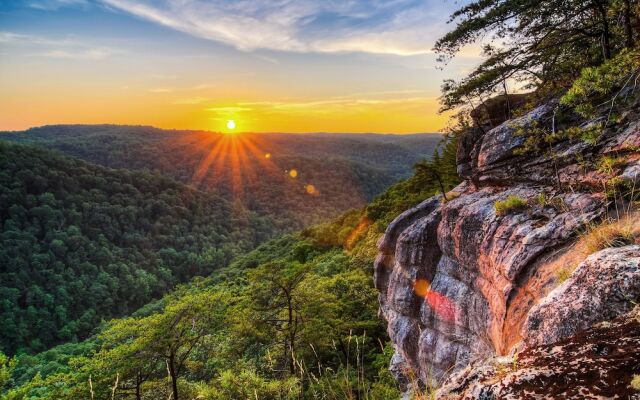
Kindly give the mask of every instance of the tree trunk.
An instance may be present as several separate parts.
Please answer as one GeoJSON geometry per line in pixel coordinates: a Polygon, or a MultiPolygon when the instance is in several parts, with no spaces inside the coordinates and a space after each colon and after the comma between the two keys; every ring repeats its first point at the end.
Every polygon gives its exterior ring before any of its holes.
{"type": "Polygon", "coordinates": [[[596,5],[600,14],[602,27],[602,32],[601,41],[604,60],[609,60],[611,56],[610,37],[610,31],[609,22],[607,18],[607,10],[605,6],[602,1],[596,1],[596,5]]]}
{"type": "Polygon", "coordinates": [[[289,369],[291,375],[295,375],[295,363],[294,359],[295,355],[294,350],[294,337],[293,316],[292,301],[291,296],[287,293],[288,313],[288,330],[289,350],[290,354],[289,361],[289,369]]]}
{"type": "Polygon", "coordinates": [[[631,0],[625,0],[624,23],[625,23],[626,45],[629,48],[633,47],[634,43],[633,38],[632,17],[631,4],[631,0]]]}
{"type": "Polygon", "coordinates": [[[438,173],[434,173],[435,177],[440,187],[443,197],[445,201],[448,201],[448,198],[447,198],[445,189],[442,181],[438,173]]]}
{"type": "Polygon", "coordinates": [[[340,348],[340,350],[344,356],[348,363],[348,358],[349,354],[343,341],[341,336],[338,336],[338,341],[340,348]]]}
{"type": "Polygon", "coordinates": [[[505,120],[509,120],[511,117],[511,107],[509,95],[507,88],[507,81],[505,76],[503,74],[502,81],[503,88],[505,99],[506,111],[505,120]]]}
{"type": "Polygon", "coordinates": [[[136,400],[141,400],[141,389],[142,379],[141,374],[139,371],[136,378],[136,383],[135,394],[136,400]]]}
{"type": "Polygon", "coordinates": [[[611,56],[609,32],[608,22],[604,21],[603,24],[602,44],[603,52],[603,56],[605,60],[607,60],[611,58],[611,56]]]}
{"type": "Polygon", "coordinates": [[[169,358],[168,365],[169,374],[171,379],[173,398],[173,400],[179,400],[178,396],[177,377],[175,365],[175,354],[171,353],[169,358]]]}

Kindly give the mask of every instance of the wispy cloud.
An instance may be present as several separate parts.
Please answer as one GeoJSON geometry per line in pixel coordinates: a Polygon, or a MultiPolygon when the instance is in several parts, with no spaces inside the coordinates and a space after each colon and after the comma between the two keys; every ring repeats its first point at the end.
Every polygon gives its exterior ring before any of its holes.
{"type": "Polygon", "coordinates": [[[350,113],[354,112],[388,107],[401,108],[409,108],[416,109],[438,103],[435,97],[422,96],[406,97],[363,97],[353,98],[346,96],[328,99],[306,100],[268,101],[240,102],[236,104],[209,108],[206,110],[219,114],[223,114],[249,112],[258,112],[262,114],[279,114],[288,115],[301,113],[302,114],[333,114],[350,113]]]}
{"type": "Polygon", "coordinates": [[[172,104],[181,105],[189,105],[200,104],[206,102],[208,99],[204,97],[197,96],[195,97],[191,97],[178,99],[174,100],[172,104]]]}
{"type": "Polygon", "coordinates": [[[272,64],[280,64],[280,63],[276,58],[267,56],[260,54],[256,54],[255,57],[261,60],[268,62],[272,64]]]}
{"type": "Polygon", "coordinates": [[[34,0],[26,3],[28,6],[35,9],[50,11],[56,10],[64,7],[75,6],[87,6],[88,2],[85,0],[34,0]]]}
{"type": "Polygon", "coordinates": [[[71,37],[49,37],[34,35],[29,35],[10,32],[0,32],[0,43],[7,45],[19,45],[23,50],[25,55],[58,58],[87,60],[101,60],[116,55],[126,53],[123,50],[111,47],[99,45],[71,37]]]}
{"type": "Polygon", "coordinates": [[[233,106],[220,106],[218,107],[212,107],[207,109],[207,111],[209,111],[221,114],[235,113],[247,111],[251,111],[253,109],[249,107],[233,106]]]}
{"type": "Polygon", "coordinates": [[[149,89],[149,92],[154,93],[169,93],[174,91],[175,89],[173,88],[163,87],[159,87],[157,88],[153,88],[149,89]]]}
{"type": "Polygon", "coordinates": [[[213,2],[201,0],[101,0],[104,4],[139,17],[197,37],[221,42],[246,51],[261,49],[298,52],[360,52],[402,55],[428,54],[436,37],[444,31],[443,22],[448,11],[441,2],[430,0],[346,0],[342,1],[284,0],[222,0],[213,2]]]}
{"type": "Polygon", "coordinates": [[[217,86],[216,84],[210,83],[202,83],[200,84],[195,85],[190,89],[195,90],[203,90],[212,88],[217,86]]]}
{"type": "Polygon", "coordinates": [[[114,50],[103,48],[89,48],[87,49],[65,50],[52,50],[37,54],[41,56],[56,58],[78,59],[95,60],[101,60],[120,52],[114,50]]]}

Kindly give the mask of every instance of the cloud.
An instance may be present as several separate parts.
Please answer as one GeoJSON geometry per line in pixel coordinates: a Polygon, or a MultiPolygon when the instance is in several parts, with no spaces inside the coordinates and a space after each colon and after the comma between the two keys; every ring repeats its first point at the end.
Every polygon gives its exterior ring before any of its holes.
{"type": "Polygon", "coordinates": [[[440,2],[432,0],[344,0],[340,1],[290,0],[222,0],[213,2],[200,0],[101,0],[108,6],[156,23],[194,36],[227,44],[244,51],[263,49],[280,51],[333,53],[338,52],[359,52],[404,55],[426,54],[431,52],[434,40],[445,31],[444,21],[450,10],[440,2]]]}
{"type": "Polygon", "coordinates": [[[174,91],[174,88],[160,87],[159,88],[155,88],[149,89],[149,92],[156,93],[169,93],[174,91]]]}
{"type": "MultiPolygon", "coordinates": [[[[437,104],[437,98],[429,96],[401,97],[385,97],[384,94],[391,94],[394,92],[378,92],[383,96],[363,97],[351,98],[351,96],[337,97],[329,99],[311,100],[268,101],[246,102],[241,102],[230,106],[210,108],[206,110],[218,113],[228,112],[229,113],[245,111],[258,111],[264,114],[294,114],[298,113],[307,114],[337,114],[376,109],[384,109],[390,107],[408,109],[421,109],[428,105],[437,104]]],[[[394,94],[402,94],[398,92],[394,94]]]]}
{"type": "Polygon", "coordinates": [[[48,37],[33,35],[22,34],[11,32],[0,32],[0,43],[8,45],[19,45],[26,55],[33,56],[86,60],[101,60],[116,55],[125,53],[125,51],[111,47],[98,45],[80,40],[72,37],[48,37]]]}
{"type": "Polygon", "coordinates": [[[11,32],[0,32],[0,43],[9,43],[17,41],[26,36],[18,34],[11,32]]]}
{"type": "Polygon", "coordinates": [[[276,58],[267,56],[260,54],[256,54],[255,57],[264,61],[268,62],[272,64],[280,64],[280,63],[276,58]]]}
{"type": "Polygon", "coordinates": [[[216,84],[210,83],[202,83],[200,84],[195,85],[190,89],[195,90],[203,90],[212,88],[217,86],[216,84]]]}
{"type": "Polygon", "coordinates": [[[199,104],[207,101],[208,99],[204,97],[196,96],[195,97],[191,97],[178,99],[174,100],[172,104],[181,105],[188,105],[199,104]]]}
{"type": "Polygon", "coordinates": [[[27,6],[31,8],[48,11],[52,11],[57,10],[64,7],[81,6],[87,6],[88,2],[85,0],[38,0],[36,1],[31,1],[27,3],[27,6]]]}
{"type": "Polygon", "coordinates": [[[57,58],[77,59],[96,60],[101,60],[109,57],[114,54],[117,54],[118,52],[110,49],[100,48],[91,48],[89,49],[84,49],[69,51],[71,50],[51,50],[37,55],[48,57],[57,58]]]}
{"type": "Polygon", "coordinates": [[[212,107],[207,109],[207,111],[209,111],[221,114],[236,113],[246,111],[250,111],[253,109],[248,107],[234,106],[221,106],[219,107],[212,107]]]}

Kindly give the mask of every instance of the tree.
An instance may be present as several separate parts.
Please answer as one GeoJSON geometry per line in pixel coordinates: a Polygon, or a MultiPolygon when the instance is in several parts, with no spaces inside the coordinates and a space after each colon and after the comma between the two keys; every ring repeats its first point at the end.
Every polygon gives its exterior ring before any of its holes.
{"type": "Polygon", "coordinates": [[[294,375],[296,368],[296,353],[299,336],[303,329],[303,324],[308,321],[305,309],[309,300],[308,295],[301,290],[303,287],[302,283],[309,271],[308,266],[298,263],[275,262],[266,264],[258,268],[249,275],[249,291],[252,308],[260,328],[274,332],[273,338],[275,342],[280,343],[281,349],[281,362],[288,370],[290,375],[294,375]]]}
{"type": "Polygon", "coordinates": [[[446,138],[442,148],[442,157],[436,149],[431,159],[416,164],[414,167],[417,176],[421,176],[425,177],[427,182],[431,184],[436,184],[445,201],[448,201],[447,192],[453,188],[460,181],[456,169],[456,156],[457,136],[453,134],[446,138]]]}
{"type": "Polygon", "coordinates": [[[0,352],[0,394],[4,387],[9,381],[11,379],[11,375],[12,371],[15,367],[15,361],[6,356],[4,353],[0,352]]]}
{"type": "Polygon", "coordinates": [[[440,156],[438,151],[436,150],[431,161],[422,163],[416,164],[415,168],[418,173],[422,173],[429,177],[429,179],[435,180],[445,201],[447,201],[446,191],[444,185],[440,170],[441,164],[440,156]]]}
{"type": "Polygon", "coordinates": [[[465,106],[475,108],[500,90],[506,91],[507,81],[520,81],[532,88],[548,92],[566,87],[577,75],[582,67],[596,65],[608,59],[623,48],[633,46],[639,33],[632,25],[632,21],[638,18],[639,10],[630,1],[606,0],[476,0],[454,12],[449,22],[457,21],[457,26],[437,41],[435,47],[442,62],[450,59],[464,47],[474,43],[488,35],[492,44],[484,47],[485,61],[467,76],[458,82],[448,81],[443,85],[442,105],[444,110],[465,106]]]}
{"type": "MultiPolygon", "coordinates": [[[[137,400],[140,395],[140,385],[147,379],[151,377],[159,378],[166,370],[171,383],[172,399],[179,400],[178,380],[184,372],[188,360],[194,349],[201,345],[205,337],[213,335],[224,326],[225,316],[229,300],[226,293],[222,291],[213,292],[204,290],[194,293],[184,293],[172,296],[162,311],[143,318],[130,318],[114,321],[99,337],[105,344],[97,356],[97,363],[87,365],[88,370],[100,371],[101,365],[110,366],[112,379],[116,377],[114,373],[122,373],[123,382],[132,382],[137,400]]],[[[132,389],[127,386],[124,390],[132,389]]]]}
{"type": "Polygon", "coordinates": [[[205,275],[228,264],[235,254],[253,247],[276,231],[264,228],[264,221],[249,213],[232,211],[230,203],[214,193],[202,193],[164,178],[144,173],[111,170],[58,155],[50,151],[2,142],[0,148],[0,281],[0,349],[10,356],[23,351],[34,353],[65,341],[89,337],[101,320],[130,313],[152,300],[160,297],[177,283],[182,283],[197,275],[205,275]]]}

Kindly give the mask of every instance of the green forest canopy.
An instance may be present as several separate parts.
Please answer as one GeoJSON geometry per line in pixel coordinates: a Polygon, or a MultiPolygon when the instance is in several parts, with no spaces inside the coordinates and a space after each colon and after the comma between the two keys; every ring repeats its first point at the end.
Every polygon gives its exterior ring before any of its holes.
{"type": "Polygon", "coordinates": [[[177,284],[197,275],[206,275],[228,263],[234,255],[251,249],[277,233],[270,220],[235,205],[212,192],[203,193],[157,175],[147,173],[108,169],[58,155],[50,151],[14,144],[0,143],[0,219],[2,223],[0,234],[0,346],[4,352],[39,351],[59,343],[86,337],[101,319],[125,315],[162,295],[177,284]]]}
{"type": "Polygon", "coordinates": [[[85,396],[93,390],[95,398],[108,398],[112,395],[134,398],[156,398],[160,397],[217,399],[258,398],[265,399],[312,398],[355,398],[382,399],[397,397],[399,393],[387,367],[391,353],[381,321],[377,318],[377,295],[371,279],[376,241],[390,220],[401,211],[439,192],[441,181],[447,191],[459,182],[455,172],[455,142],[449,142],[434,162],[423,162],[413,177],[395,185],[364,209],[349,212],[331,222],[311,227],[296,235],[282,237],[263,244],[257,250],[237,258],[229,267],[216,270],[208,279],[199,278],[127,318],[114,320],[103,326],[97,334],[86,341],[60,346],[35,356],[23,354],[14,358],[5,393],[8,399],[39,398],[71,399],[85,396]],[[436,177],[430,171],[450,171],[436,177]]]}

